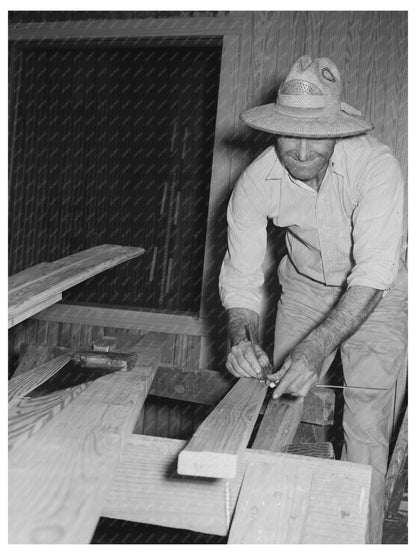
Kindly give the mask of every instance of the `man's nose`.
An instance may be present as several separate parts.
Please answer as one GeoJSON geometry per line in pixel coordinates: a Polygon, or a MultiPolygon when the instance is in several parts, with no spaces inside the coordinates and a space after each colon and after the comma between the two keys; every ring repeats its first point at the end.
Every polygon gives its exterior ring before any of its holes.
{"type": "Polygon", "coordinates": [[[298,157],[301,162],[303,162],[307,160],[309,155],[309,148],[308,141],[305,139],[299,139],[298,144],[298,157]]]}

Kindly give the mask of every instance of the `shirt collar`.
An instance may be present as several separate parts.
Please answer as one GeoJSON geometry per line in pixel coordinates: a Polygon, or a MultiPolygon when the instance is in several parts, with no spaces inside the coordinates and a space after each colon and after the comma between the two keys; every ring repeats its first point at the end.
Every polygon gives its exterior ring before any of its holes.
{"type": "MultiPolygon", "coordinates": [[[[333,154],[330,161],[330,166],[334,172],[341,176],[345,176],[345,167],[342,161],[341,148],[338,141],[335,146],[333,154]]],[[[269,172],[265,178],[266,180],[283,179],[286,171],[284,167],[279,160],[274,150],[275,161],[269,172]]]]}

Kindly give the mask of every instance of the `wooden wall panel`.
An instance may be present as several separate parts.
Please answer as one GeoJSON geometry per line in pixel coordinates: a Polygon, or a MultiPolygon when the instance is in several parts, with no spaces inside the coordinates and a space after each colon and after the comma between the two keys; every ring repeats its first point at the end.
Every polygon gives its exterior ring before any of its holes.
{"type": "Polygon", "coordinates": [[[279,12],[252,12],[254,30],[250,74],[248,108],[264,102],[273,101],[278,86],[295,60],[300,56],[307,53],[314,57],[330,57],[337,65],[343,77],[345,101],[362,111],[375,125],[373,133],[377,138],[391,147],[402,163],[403,171],[407,173],[407,12],[279,12]]]}

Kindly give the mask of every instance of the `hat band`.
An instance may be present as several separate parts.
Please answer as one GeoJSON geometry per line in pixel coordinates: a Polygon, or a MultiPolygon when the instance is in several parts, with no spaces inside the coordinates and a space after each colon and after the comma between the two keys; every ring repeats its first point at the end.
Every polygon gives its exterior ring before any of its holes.
{"type": "Polygon", "coordinates": [[[295,95],[283,94],[279,92],[278,96],[278,100],[280,104],[285,106],[299,108],[323,108],[325,105],[324,96],[322,95],[297,94],[295,95]]]}
{"type": "Polygon", "coordinates": [[[320,118],[335,119],[340,113],[340,104],[339,102],[327,104],[323,107],[313,108],[308,108],[296,106],[290,106],[284,105],[277,101],[274,106],[274,107],[277,112],[281,114],[300,119],[313,119],[320,118]]]}

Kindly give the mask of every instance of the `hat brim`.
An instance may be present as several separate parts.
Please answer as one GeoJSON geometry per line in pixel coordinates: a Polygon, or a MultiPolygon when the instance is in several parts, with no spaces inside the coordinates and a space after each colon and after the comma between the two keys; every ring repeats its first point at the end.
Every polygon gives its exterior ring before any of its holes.
{"type": "Polygon", "coordinates": [[[242,113],[240,117],[246,124],[255,129],[274,134],[299,137],[319,138],[346,137],[362,134],[372,130],[375,126],[359,116],[351,115],[341,111],[335,117],[329,118],[324,116],[310,117],[306,117],[303,113],[298,116],[283,114],[278,108],[275,103],[255,107],[242,113]]]}

